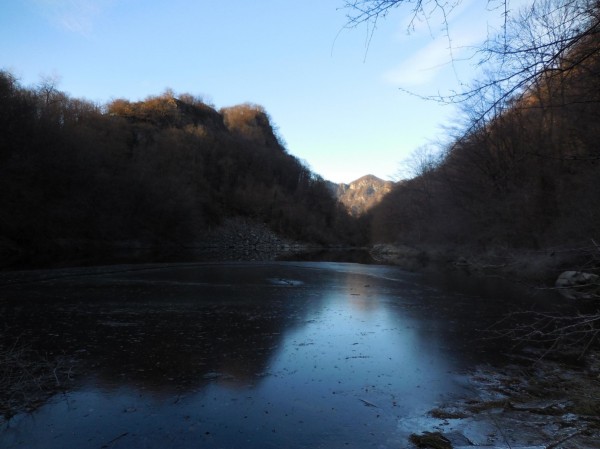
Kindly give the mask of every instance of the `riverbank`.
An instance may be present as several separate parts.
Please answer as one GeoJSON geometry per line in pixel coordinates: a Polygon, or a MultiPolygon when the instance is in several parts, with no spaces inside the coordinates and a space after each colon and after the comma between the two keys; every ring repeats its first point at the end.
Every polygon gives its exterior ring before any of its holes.
{"type": "MultiPolygon", "coordinates": [[[[467,374],[469,395],[454,398],[429,412],[428,429],[412,434],[411,441],[416,447],[443,449],[472,446],[544,449],[569,449],[596,448],[600,439],[600,352],[596,338],[600,319],[597,302],[565,298],[565,308],[554,313],[520,312],[499,318],[498,326],[488,335],[510,335],[516,343],[509,353],[516,363],[506,366],[486,366],[467,374]]],[[[399,245],[380,244],[372,247],[370,253],[378,262],[396,265],[411,271],[422,272],[438,272],[457,271],[470,276],[500,278],[540,291],[554,288],[558,276],[564,271],[585,269],[593,273],[598,271],[600,252],[596,247],[531,251],[494,250],[481,253],[453,248],[418,248],[399,245]]]]}
{"type": "Polygon", "coordinates": [[[582,270],[600,273],[600,248],[593,242],[588,246],[581,246],[576,248],[560,247],[536,250],[520,250],[505,248],[496,248],[480,251],[471,248],[443,246],[412,246],[392,244],[375,244],[370,249],[371,256],[380,263],[393,264],[412,271],[441,270],[458,270],[476,275],[501,277],[513,282],[518,282],[538,286],[554,286],[555,281],[562,272],[572,270],[582,270]]]}

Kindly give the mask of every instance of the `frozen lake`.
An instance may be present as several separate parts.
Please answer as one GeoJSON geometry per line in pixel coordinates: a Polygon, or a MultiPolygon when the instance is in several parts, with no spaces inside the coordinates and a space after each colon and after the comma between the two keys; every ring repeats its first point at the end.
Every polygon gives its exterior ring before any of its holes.
{"type": "Polygon", "coordinates": [[[0,286],[0,321],[5,338],[18,335],[19,341],[39,353],[73,360],[72,382],[33,413],[19,414],[0,426],[0,447],[29,449],[78,448],[406,448],[409,433],[431,429],[427,411],[465,391],[464,373],[479,364],[501,360],[506,342],[481,339],[480,330],[517,305],[514,298],[495,288],[491,296],[450,288],[394,267],[324,262],[272,262],[125,266],[2,274],[0,286]]]}

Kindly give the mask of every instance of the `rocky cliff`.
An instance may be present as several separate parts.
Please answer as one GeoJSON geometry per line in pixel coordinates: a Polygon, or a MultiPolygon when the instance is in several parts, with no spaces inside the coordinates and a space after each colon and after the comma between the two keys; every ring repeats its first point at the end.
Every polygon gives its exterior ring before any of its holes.
{"type": "Polygon", "coordinates": [[[331,183],[330,188],[338,199],[347,209],[352,216],[360,216],[380,202],[383,197],[391,190],[394,184],[392,181],[385,181],[373,175],[366,175],[348,184],[337,184],[331,183]]]}

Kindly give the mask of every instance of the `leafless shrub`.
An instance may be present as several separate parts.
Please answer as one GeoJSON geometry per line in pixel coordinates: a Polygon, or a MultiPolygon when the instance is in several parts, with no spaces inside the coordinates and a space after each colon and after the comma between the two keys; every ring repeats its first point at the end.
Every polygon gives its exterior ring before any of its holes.
{"type": "Polygon", "coordinates": [[[59,391],[64,390],[72,379],[72,366],[66,357],[41,354],[27,347],[17,338],[12,344],[8,345],[0,342],[0,416],[7,420],[19,413],[34,410],[40,406],[50,397],[59,391]]]}
{"type": "Polygon", "coordinates": [[[574,355],[579,359],[583,358],[594,346],[598,344],[600,332],[600,310],[590,313],[575,313],[571,314],[529,311],[511,313],[492,327],[489,331],[496,337],[510,338],[517,346],[532,345],[541,346],[543,350],[538,359],[542,359],[550,354],[557,353],[574,355]]]}

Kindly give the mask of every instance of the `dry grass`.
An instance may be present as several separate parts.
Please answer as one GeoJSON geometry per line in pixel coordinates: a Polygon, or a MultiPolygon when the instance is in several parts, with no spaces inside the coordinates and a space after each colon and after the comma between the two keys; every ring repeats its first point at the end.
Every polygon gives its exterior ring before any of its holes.
{"type": "Polygon", "coordinates": [[[50,397],[56,393],[65,389],[71,380],[72,364],[67,363],[67,358],[42,354],[23,346],[18,338],[10,346],[0,342],[0,419],[8,420],[19,413],[32,411],[39,407],[50,397]]]}

